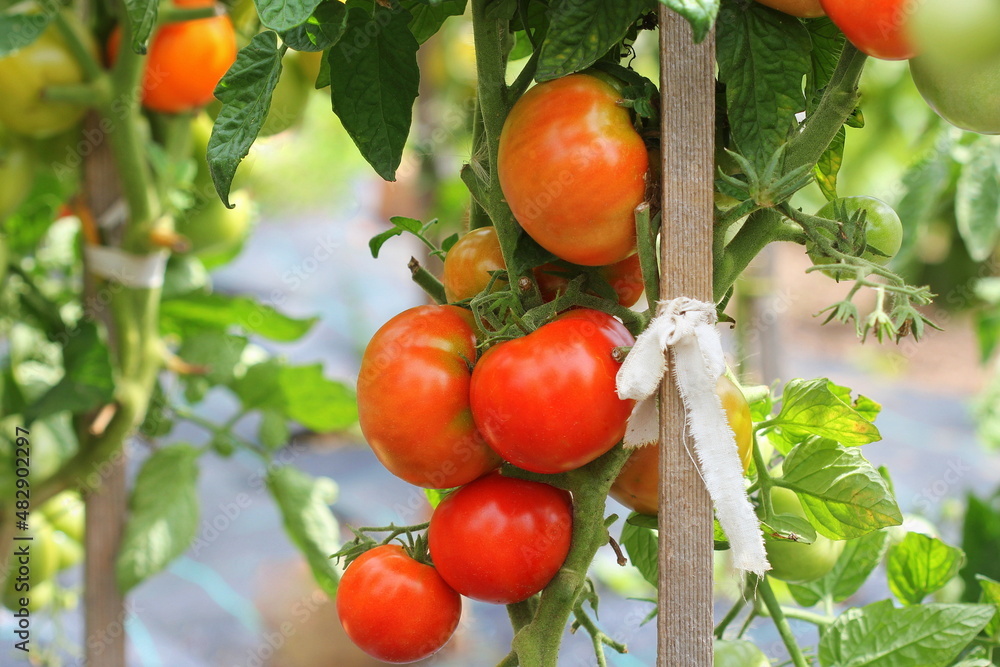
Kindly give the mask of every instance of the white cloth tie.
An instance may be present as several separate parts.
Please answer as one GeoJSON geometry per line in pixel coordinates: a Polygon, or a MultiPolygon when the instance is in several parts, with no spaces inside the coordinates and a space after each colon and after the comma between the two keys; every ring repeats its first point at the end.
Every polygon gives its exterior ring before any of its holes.
{"type": "Polygon", "coordinates": [[[715,507],[715,514],[730,543],[735,568],[762,576],[769,568],[759,522],[745,490],[742,466],[734,436],[716,391],[717,381],[725,371],[725,359],[716,325],[717,317],[714,304],[683,297],[660,303],[661,311],[638,338],[617,374],[618,397],[638,401],[629,419],[623,446],[631,448],[658,443],[660,430],[657,397],[658,388],[666,373],[668,350],[673,352],[674,378],[685,407],[687,430],[691,435],[703,479],[715,507]]]}

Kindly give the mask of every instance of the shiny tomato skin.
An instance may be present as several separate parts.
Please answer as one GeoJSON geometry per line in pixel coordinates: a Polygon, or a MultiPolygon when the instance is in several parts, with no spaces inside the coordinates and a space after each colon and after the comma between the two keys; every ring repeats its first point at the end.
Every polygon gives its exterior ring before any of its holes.
{"type": "Polygon", "coordinates": [[[470,408],[469,390],[472,364],[476,357],[476,341],[470,312],[455,306],[419,306],[405,311],[391,319],[373,336],[363,355],[358,381],[357,392],[360,426],[376,456],[390,472],[412,484],[428,488],[450,488],[467,483],[500,465],[499,457],[489,448],[476,428],[470,408]]]}
{"type": "MultiPolygon", "coordinates": [[[[644,291],[644,283],[638,254],[633,254],[623,260],[610,265],[600,267],[598,273],[615,291],[620,305],[630,307],[637,303],[644,291]]],[[[534,276],[544,299],[549,302],[564,292],[570,280],[576,277],[575,273],[564,268],[553,264],[546,264],[534,269],[534,276]]]]}
{"type": "Polygon", "coordinates": [[[510,604],[524,600],[543,589],[560,569],[569,551],[573,526],[572,503],[569,493],[546,484],[506,477],[493,472],[460,489],[441,502],[431,518],[428,537],[431,556],[441,576],[458,592],[473,599],[498,604],[510,604]]]}
{"type": "Polygon", "coordinates": [[[511,210],[526,232],[542,246],[562,259],[581,265],[600,266],[620,261],[635,251],[634,208],[644,200],[649,159],[643,140],[633,127],[628,110],[618,104],[622,97],[610,84],[587,74],[575,74],[536,85],[516,102],[506,120],[500,136],[498,166],[500,184],[511,210]]]}
{"type": "Polygon", "coordinates": [[[435,653],[450,640],[460,620],[462,603],[459,594],[450,587],[433,567],[414,560],[397,543],[376,547],[355,559],[347,568],[339,584],[336,601],[338,615],[346,633],[357,646],[374,658],[391,663],[409,663],[424,659],[435,653]]]}
{"type": "Polygon", "coordinates": [[[616,393],[616,374],[621,364],[612,358],[614,347],[633,345],[634,338],[617,319],[599,311],[580,309],[571,311],[526,336],[499,344],[485,353],[473,372],[471,391],[472,408],[476,423],[489,445],[506,460],[521,468],[540,473],[557,473],[579,468],[611,449],[623,436],[633,401],[619,399],[616,393]]]}
{"type": "MultiPolygon", "coordinates": [[[[845,542],[828,538],[818,533],[815,540],[808,544],[765,535],[765,549],[772,569],[768,572],[769,576],[791,583],[805,583],[821,578],[831,571],[845,548],[845,542]]],[[[781,487],[772,487],[771,492],[772,505],[776,514],[786,514],[805,519],[806,514],[796,493],[789,489],[781,487]]]]}
{"type": "Polygon", "coordinates": [[[920,56],[909,61],[910,72],[916,87],[932,110],[944,119],[958,128],[983,134],[1000,134],[1000,54],[985,58],[973,65],[951,62],[926,56],[920,56]]]}
{"type": "MultiPolygon", "coordinates": [[[[491,280],[490,272],[505,270],[506,266],[495,228],[489,226],[470,231],[461,237],[449,251],[445,259],[442,278],[448,302],[456,302],[471,298],[482,292],[491,280]]],[[[497,280],[494,284],[494,288],[501,288],[507,285],[505,280],[497,280]]]]}
{"type": "MultiPolygon", "coordinates": [[[[167,24],[158,29],[150,41],[143,80],[143,105],[151,110],[163,113],[179,113],[203,107],[213,100],[215,87],[236,59],[237,51],[235,31],[228,16],[216,16],[167,24]]],[[[109,59],[114,63],[120,46],[121,30],[117,26],[111,34],[108,45],[109,59]]]]}
{"type": "Polygon", "coordinates": [[[902,60],[911,58],[917,54],[906,32],[907,19],[913,10],[913,3],[917,0],[820,0],[821,5],[828,16],[844,33],[847,38],[861,51],[873,57],[888,60],[902,60]]]}
{"type": "Polygon", "coordinates": [[[790,15],[802,18],[812,18],[824,16],[825,12],[820,4],[819,0],[756,0],[761,4],[783,12],[790,15]]]}
{"type": "MultiPolygon", "coordinates": [[[[620,472],[610,490],[609,495],[622,504],[631,509],[642,514],[657,515],[659,506],[659,446],[648,445],[635,450],[620,472]]],[[[733,430],[744,471],[748,471],[752,458],[752,420],[749,405],[739,388],[724,374],[719,380],[716,389],[727,417],[729,425],[733,430]]]]}

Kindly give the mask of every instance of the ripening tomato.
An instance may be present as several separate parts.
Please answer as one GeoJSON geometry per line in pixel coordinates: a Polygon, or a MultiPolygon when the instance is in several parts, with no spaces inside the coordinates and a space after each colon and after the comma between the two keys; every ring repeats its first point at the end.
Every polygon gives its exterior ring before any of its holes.
{"type": "MultiPolygon", "coordinates": [[[[445,258],[442,279],[447,299],[451,302],[456,302],[471,298],[482,292],[491,281],[491,272],[506,270],[506,265],[494,226],[489,226],[470,231],[461,237],[449,251],[445,258]]],[[[506,280],[497,280],[494,284],[495,289],[507,286],[506,280]]]]}
{"type": "Polygon", "coordinates": [[[906,24],[917,0],[820,0],[822,7],[831,20],[842,30],[845,35],[859,50],[873,57],[889,60],[900,60],[912,58],[916,52],[906,32],[906,24]]]}
{"type": "Polygon", "coordinates": [[[443,500],[433,512],[428,533],[429,550],[439,573],[456,591],[472,599],[499,604],[510,604],[524,600],[543,589],[560,569],[569,551],[573,524],[571,496],[568,492],[543,483],[506,477],[493,472],[465,486],[443,500]]]}
{"type": "Polygon", "coordinates": [[[824,16],[825,14],[819,0],[756,0],[761,4],[783,12],[790,15],[802,18],[812,18],[824,16]]]}
{"type": "MultiPolygon", "coordinates": [[[[54,24],[50,26],[31,44],[0,58],[0,124],[14,132],[38,139],[52,137],[77,125],[88,109],[85,105],[68,102],[47,100],[43,95],[45,88],[50,86],[82,84],[85,80],[85,74],[82,67],[74,56],[61,32],[54,24]]],[[[63,15],[71,29],[78,35],[84,47],[96,55],[97,50],[89,31],[81,25],[72,12],[65,11],[63,15]]]]}
{"type": "MultiPolygon", "coordinates": [[[[765,546],[768,560],[772,567],[767,575],[791,583],[804,583],[815,580],[826,575],[833,569],[845,546],[844,541],[830,539],[817,533],[815,540],[810,544],[772,537],[765,535],[765,546]]],[[[776,514],[786,514],[806,518],[805,512],[795,491],[781,487],[772,487],[771,492],[772,505],[776,514]]]]}
{"type": "Polygon", "coordinates": [[[347,568],[339,584],[336,601],[338,615],[346,633],[357,646],[374,658],[391,663],[409,663],[429,657],[445,645],[453,635],[461,616],[461,598],[442,578],[435,568],[414,560],[397,544],[377,546],[358,557],[347,568]]]}
{"type": "Polygon", "coordinates": [[[628,110],[619,104],[623,96],[611,85],[593,75],[577,74],[538,84],[516,102],[506,120],[499,140],[498,173],[503,193],[522,228],[543,247],[568,262],[596,267],[619,262],[635,251],[634,208],[644,200],[649,159],[643,140],[634,128],[628,110]]]}
{"type": "MultiPolygon", "coordinates": [[[[212,101],[215,88],[223,76],[236,59],[237,49],[234,27],[227,15],[166,24],[157,30],[150,41],[143,80],[143,104],[146,108],[163,113],[178,113],[200,108],[212,101]]],[[[116,61],[122,32],[117,26],[111,34],[108,45],[109,60],[116,61]]]]}
{"type": "Polygon", "coordinates": [[[1000,54],[969,64],[959,63],[922,56],[913,59],[909,62],[910,70],[914,83],[928,105],[941,117],[956,127],[982,134],[1000,134],[1000,54]]]}
{"type": "Polygon", "coordinates": [[[467,483],[497,467],[500,461],[476,429],[470,406],[471,364],[476,360],[476,340],[471,313],[456,306],[419,306],[405,311],[391,319],[374,334],[364,353],[358,378],[357,395],[360,426],[375,454],[391,473],[415,485],[430,488],[450,488],[467,483]]]}
{"type": "Polygon", "coordinates": [[[634,338],[619,321],[603,312],[581,309],[570,311],[526,336],[499,344],[487,351],[476,366],[472,376],[471,401],[475,421],[489,445],[506,460],[527,470],[540,473],[558,473],[583,466],[608,451],[622,438],[634,401],[619,399],[616,392],[616,374],[621,365],[611,356],[615,347],[633,345],[634,338]]]}
{"type": "MultiPolygon", "coordinates": [[[[620,305],[630,307],[636,303],[644,292],[644,283],[638,254],[633,254],[623,260],[610,265],[599,267],[598,273],[615,291],[620,305]]],[[[565,291],[570,280],[576,277],[576,272],[554,264],[547,264],[534,269],[534,276],[545,301],[551,301],[565,291]]]]}
{"type": "MultiPolygon", "coordinates": [[[[631,509],[642,514],[657,515],[659,506],[659,447],[655,445],[648,445],[635,450],[620,472],[608,494],[622,504],[631,509]]],[[[748,470],[753,457],[752,442],[752,420],[749,405],[738,386],[724,374],[717,382],[716,391],[721,401],[730,427],[734,433],[744,472],[748,470]]]]}

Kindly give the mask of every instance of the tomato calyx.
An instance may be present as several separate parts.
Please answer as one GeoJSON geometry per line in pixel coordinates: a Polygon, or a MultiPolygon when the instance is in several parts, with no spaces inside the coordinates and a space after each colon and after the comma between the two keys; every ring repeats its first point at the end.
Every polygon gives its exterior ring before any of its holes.
{"type": "Polygon", "coordinates": [[[409,557],[423,564],[431,565],[427,542],[426,531],[430,522],[406,526],[397,526],[393,523],[383,527],[349,527],[355,535],[354,539],[344,544],[342,548],[331,556],[336,562],[341,563],[346,567],[363,554],[378,547],[394,543],[400,544],[409,557]],[[377,541],[370,533],[390,533],[386,537],[377,541]]]}

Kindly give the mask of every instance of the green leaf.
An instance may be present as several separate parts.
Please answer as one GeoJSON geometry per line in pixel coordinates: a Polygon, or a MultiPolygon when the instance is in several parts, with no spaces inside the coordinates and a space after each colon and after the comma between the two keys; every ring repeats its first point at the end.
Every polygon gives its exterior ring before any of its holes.
{"type": "Polygon", "coordinates": [[[830,573],[815,581],[804,584],[788,584],[789,589],[796,601],[804,607],[813,606],[825,598],[829,598],[836,602],[842,602],[857,592],[882,560],[888,545],[888,533],[883,529],[845,542],[844,549],[830,573]]]}
{"type": "Polygon", "coordinates": [[[977,339],[979,343],[981,363],[985,365],[989,362],[1000,341],[1000,308],[982,309],[974,315],[974,323],[977,339]]]}
{"type": "Polygon", "coordinates": [[[318,5],[313,13],[306,22],[289,30],[282,34],[282,41],[291,48],[300,51],[313,52],[324,51],[333,46],[340,40],[346,28],[347,18],[347,7],[338,0],[325,0],[318,5]]]}
{"type": "Polygon", "coordinates": [[[959,232],[972,259],[976,261],[984,261],[992,255],[1000,238],[1000,144],[991,138],[981,137],[971,146],[971,155],[967,163],[962,166],[955,196],[955,212],[959,232]]]}
{"type": "Polygon", "coordinates": [[[627,517],[626,522],[634,526],[646,528],[654,530],[658,530],[658,517],[654,515],[643,514],[635,512],[633,512],[627,517]]]}
{"type": "Polygon", "coordinates": [[[353,391],[342,383],[326,379],[321,364],[305,366],[288,366],[274,359],[250,367],[242,378],[237,379],[231,386],[246,410],[270,410],[298,422],[306,427],[319,432],[342,430],[354,424],[357,420],[356,396],[353,391]]]}
{"type": "Polygon", "coordinates": [[[946,667],[965,649],[991,618],[995,608],[986,605],[934,604],[895,608],[888,599],[865,606],[843,615],[827,628],[820,639],[819,660],[822,667],[946,667]]]}
{"type": "Polygon", "coordinates": [[[280,32],[289,30],[306,22],[310,18],[321,0],[254,0],[261,22],[268,28],[280,32]]]}
{"type": "Polygon", "coordinates": [[[261,420],[258,431],[258,437],[261,443],[269,449],[273,450],[278,449],[288,444],[290,437],[290,433],[286,417],[280,412],[268,409],[261,412],[261,420]]]}
{"type": "Polygon", "coordinates": [[[286,466],[273,469],[269,472],[267,484],[278,505],[286,532],[291,540],[304,555],[318,584],[331,597],[336,594],[338,573],[329,557],[338,550],[338,524],[328,506],[335,501],[337,493],[336,485],[328,478],[314,478],[295,468],[286,466]]]}
{"type": "Polygon", "coordinates": [[[843,156],[846,144],[846,129],[842,126],[834,138],[818,161],[813,170],[816,181],[824,197],[830,202],[838,198],[837,185],[839,172],[843,162],[843,156]]]}
{"type": "Polygon", "coordinates": [[[860,394],[855,399],[852,395],[852,390],[847,387],[840,386],[830,382],[829,387],[830,391],[845,403],[853,408],[867,421],[874,422],[881,411],[882,405],[865,396],[860,394]]]}
{"type": "Polygon", "coordinates": [[[346,429],[357,422],[356,396],[353,391],[342,383],[326,379],[323,375],[323,367],[320,363],[308,366],[284,367],[279,376],[279,384],[281,392],[285,399],[285,413],[288,417],[317,432],[327,432],[346,429]]]}
{"type": "Polygon", "coordinates": [[[424,489],[425,495],[432,509],[435,508],[456,489],[452,488],[450,489],[424,489]]]}
{"type": "Polygon", "coordinates": [[[864,445],[881,439],[880,433],[868,417],[876,404],[865,399],[858,404],[861,411],[848,401],[843,399],[843,390],[825,379],[805,380],[791,380],[785,387],[779,415],[769,422],[770,427],[778,429],[778,433],[769,433],[769,438],[782,453],[787,453],[793,445],[811,436],[826,438],[848,446],[864,445]]]}
{"type": "Polygon", "coordinates": [[[438,32],[448,17],[455,16],[460,16],[464,14],[468,0],[440,0],[434,3],[427,0],[400,0],[400,5],[412,15],[409,25],[409,29],[418,42],[422,44],[433,35],[438,32]]]}
{"type": "Polygon", "coordinates": [[[333,108],[363,156],[383,179],[394,181],[411,124],[413,102],[418,95],[419,77],[416,55],[419,45],[408,26],[410,15],[404,11],[394,11],[376,4],[373,16],[357,6],[349,8],[346,31],[336,47],[329,50],[330,80],[333,108]]]}
{"type": "Polygon", "coordinates": [[[549,10],[550,26],[541,47],[536,76],[538,82],[546,81],[586,69],[595,63],[624,38],[629,28],[649,6],[648,0],[553,0],[549,10]]]}
{"type": "Polygon", "coordinates": [[[997,610],[993,617],[985,629],[986,635],[995,640],[1000,638],[1000,582],[994,580],[984,576],[978,575],[977,578],[981,588],[980,603],[991,604],[995,606],[997,610]]]}
{"type": "Polygon", "coordinates": [[[220,330],[200,329],[186,335],[177,355],[186,362],[204,368],[205,372],[180,376],[186,387],[185,395],[189,403],[199,403],[211,386],[227,384],[232,381],[236,367],[248,342],[246,337],[228,334],[220,330]]]}
{"type": "Polygon", "coordinates": [[[699,43],[703,41],[714,24],[720,8],[720,0],[659,0],[665,5],[676,12],[691,24],[693,31],[694,42],[699,43]]]}
{"type": "Polygon", "coordinates": [[[187,331],[207,327],[226,331],[235,328],[279,342],[291,342],[299,339],[311,330],[319,318],[297,319],[284,315],[273,308],[248,297],[196,293],[164,302],[161,308],[161,330],[165,333],[183,334],[187,331]]]}
{"type": "Polygon", "coordinates": [[[380,233],[376,235],[369,240],[369,248],[373,258],[377,259],[382,246],[389,240],[406,232],[416,235],[420,235],[424,224],[419,221],[411,218],[400,216],[395,216],[389,219],[393,226],[393,228],[380,233]]]}
{"type": "Polygon", "coordinates": [[[640,572],[645,580],[653,586],[658,588],[658,536],[655,530],[639,526],[632,522],[633,513],[623,526],[620,542],[625,549],[632,563],[640,572]]]}
{"type": "Polygon", "coordinates": [[[152,395],[143,421],[140,427],[140,431],[149,438],[157,438],[165,436],[173,429],[174,423],[168,400],[162,386],[161,382],[157,381],[154,386],[152,395]]]}
{"type": "MultiPolygon", "coordinates": [[[[938,135],[935,145],[940,148],[931,152],[927,157],[912,165],[905,173],[902,180],[903,194],[895,208],[906,230],[901,251],[904,257],[912,254],[917,238],[924,238],[929,225],[934,224],[939,214],[945,194],[953,183],[953,159],[951,155],[952,143],[949,132],[938,135]]],[[[947,196],[947,206],[952,206],[952,198],[947,196]]]]}
{"type": "Polygon", "coordinates": [[[849,539],[858,537],[887,526],[900,525],[902,521],[900,510],[888,487],[888,483],[862,455],[858,448],[848,448],[828,440],[813,440],[797,445],[784,460],[781,484],[797,493],[808,519],[818,532],[831,539],[849,539]]]}
{"type": "Polygon", "coordinates": [[[116,576],[120,591],[126,593],[138,584],[161,571],[174,559],[186,550],[196,535],[199,516],[199,504],[197,488],[199,450],[189,445],[181,444],[159,450],[146,460],[139,473],[129,503],[129,517],[116,565],[116,576]]]}
{"type": "Polygon", "coordinates": [[[131,48],[137,53],[146,54],[148,41],[158,18],[159,3],[155,0],[124,0],[126,10],[131,29],[132,39],[131,48]]]}
{"type": "Polygon", "coordinates": [[[95,325],[87,320],[81,320],[77,328],[67,332],[68,340],[64,341],[63,355],[64,375],[60,381],[39,398],[34,404],[29,406],[25,418],[27,423],[63,411],[84,413],[94,408],[110,403],[113,399],[115,387],[109,349],[100,337],[95,325]]]}
{"type": "Polygon", "coordinates": [[[839,61],[846,39],[843,33],[829,18],[825,17],[805,22],[813,48],[810,53],[811,67],[807,80],[807,88],[809,92],[810,110],[814,109],[819,100],[821,92],[829,83],[839,61]]]}
{"type": "Polygon", "coordinates": [[[209,142],[207,156],[210,172],[217,191],[227,207],[232,207],[229,201],[230,188],[238,166],[249,151],[267,117],[273,91],[279,79],[282,67],[281,54],[277,45],[277,34],[267,31],[255,35],[249,43],[239,51],[236,61],[217,86],[214,94],[223,104],[215,123],[209,142]]]}
{"type": "Polygon", "coordinates": [[[920,604],[926,596],[942,588],[957,575],[965,560],[963,552],[959,549],[948,545],[936,538],[910,531],[902,542],[890,548],[887,563],[888,585],[894,596],[904,604],[911,605],[920,604]]]}
{"type": "Polygon", "coordinates": [[[811,71],[811,39],[808,31],[799,20],[780,12],[772,11],[756,3],[743,4],[728,3],[720,10],[719,23],[727,28],[718,32],[717,52],[720,81],[726,86],[726,99],[731,132],[737,151],[748,158],[763,170],[775,152],[786,140],[797,125],[796,114],[805,110],[805,99],[802,88],[803,80],[811,71]]]}
{"type": "Polygon", "coordinates": [[[17,14],[0,16],[0,57],[4,57],[21,49],[33,43],[46,29],[54,16],[49,11],[35,14],[17,14]]]}
{"type": "Polygon", "coordinates": [[[966,565],[960,572],[966,587],[963,593],[963,600],[972,602],[978,599],[981,592],[980,581],[976,575],[981,575],[1000,581],[1000,559],[996,558],[1000,550],[1000,513],[996,497],[985,500],[971,494],[967,495],[966,510],[962,531],[962,549],[966,555],[966,565]]]}

